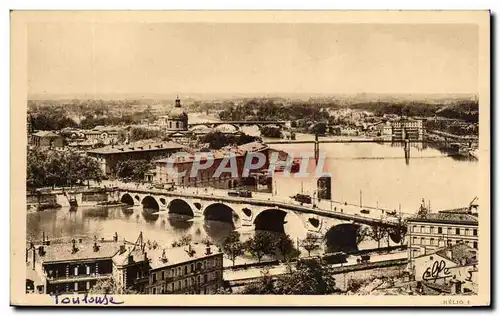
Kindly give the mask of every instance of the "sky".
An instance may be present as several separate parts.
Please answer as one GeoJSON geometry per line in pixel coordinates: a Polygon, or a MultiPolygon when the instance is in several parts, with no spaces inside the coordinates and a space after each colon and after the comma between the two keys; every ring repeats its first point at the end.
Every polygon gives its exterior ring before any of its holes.
{"type": "Polygon", "coordinates": [[[478,93],[478,26],[470,24],[285,24],[129,23],[62,23],[34,23],[28,25],[28,94],[33,95],[81,94],[186,93],[310,93],[338,94],[367,93],[421,94],[478,93]]]}

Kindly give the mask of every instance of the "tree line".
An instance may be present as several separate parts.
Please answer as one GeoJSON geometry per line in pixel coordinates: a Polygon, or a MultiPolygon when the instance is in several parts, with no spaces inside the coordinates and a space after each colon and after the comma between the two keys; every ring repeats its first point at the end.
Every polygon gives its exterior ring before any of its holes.
{"type": "Polygon", "coordinates": [[[75,152],[67,151],[63,152],[37,149],[28,151],[27,158],[27,188],[34,188],[48,186],[60,186],[89,185],[90,180],[99,182],[103,179],[103,174],[99,164],[95,159],[75,152]]]}

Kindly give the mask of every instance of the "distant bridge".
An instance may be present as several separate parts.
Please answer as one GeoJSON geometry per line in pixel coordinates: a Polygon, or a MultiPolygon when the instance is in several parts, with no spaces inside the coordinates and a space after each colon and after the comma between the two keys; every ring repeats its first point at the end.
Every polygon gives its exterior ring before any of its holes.
{"type": "MultiPolygon", "coordinates": [[[[400,234],[396,233],[397,229],[407,230],[400,226],[397,218],[378,218],[372,215],[363,216],[345,212],[339,206],[336,211],[278,201],[253,198],[242,198],[204,193],[196,194],[154,189],[149,189],[125,187],[118,187],[109,193],[108,200],[117,201],[131,205],[142,206],[147,209],[158,210],[153,212],[149,215],[156,218],[162,214],[174,213],[194,217],[202,217],[206,219],[226,222],[243,226],[253,226],[255,230],[264,230],[280,232],[284,232],[284,225],[292,218],[298,219],[306,230],[315,233],[324,234],[328,242],[339,243],[342,249],[356,247],[357,230],[363,225],[384,227],[394,229],[390,236],[397,244],[400,240],[400,234]],[[324,220],[326,218],[335,220],[336,225],[328,227],[324,220]]],[[[203,187],[199,190],[203,193],[203,187]]]]}
{"type": "Polygon", "coordinates": [[[235,127],[237,130],[241,126],[249,126],[256,125],[260,127],[263,126],[267,125],[271,125],[284,126],[288,124],[289,125],[287,121],[282,121],[274,120],[272,121],[230,121],[210,122],[206,122],[188,123],[188,127],[191,128],[198,126],[206,126],[210,128],[213,128],[222,125],[231,125],[235,127]]]}
{"type": "MultiPolygon", "coordinates": [[[[372,138],[347,138],[343,139],[336,139],[318,140],[317,143],[398,143],[405,144],[406,142],[411,143],[429,143],[436,144],[459,143],[463,143],[467,144],[476,142],[477,140],[473,139],[451,140],[395,140],[388,140],[372,138]]],[[[314,140],[278,140],[274,141],[266,141],[265,144],[313,144],[317,142],[314,140]]]]}

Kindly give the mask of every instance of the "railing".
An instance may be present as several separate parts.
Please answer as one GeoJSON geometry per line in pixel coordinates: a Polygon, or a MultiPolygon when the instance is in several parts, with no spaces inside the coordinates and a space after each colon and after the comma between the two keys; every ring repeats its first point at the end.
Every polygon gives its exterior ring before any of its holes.
{"type": "Polygon", "coordinates": [[[227,196],[214,195],[194,194],[168,191],[154,188],[147,189],[137,188],[120,188],[120,190],[133,192],[146,193],[154,193],[169,196],[176,196],[193,198],[214,200],[217,201],[228,201],[238,203],[247,203],[257,205],[273,207],[279,207],[323,216],[337,218],[347,220],[352,220],[363,223],[376,223],[392,225],[397,225],[398,223],[397,219],[383,219],[346,213],[311,207],[295,205],[277,201],[264,200],[253,198],[248,198],[244,199],[227,196]]]}
{"type": "Polygon", "coordinates": [[[107,274],[101,274],[79,275],[74,275],[51,277],[47,277],[47,280],[51,283],[65,283],[70,282],[85,281],[94,280],[107,279],[112,277],[111,273],[107,274]]]}

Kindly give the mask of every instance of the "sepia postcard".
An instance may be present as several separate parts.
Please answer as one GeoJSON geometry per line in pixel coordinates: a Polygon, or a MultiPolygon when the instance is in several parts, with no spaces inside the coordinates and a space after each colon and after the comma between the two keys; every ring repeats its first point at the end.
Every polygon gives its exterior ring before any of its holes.
{"type": "Polygon", "coordinates": [[[22,306],[490,306],[490,11],[11,11],[11,305],[22,306]]]}

